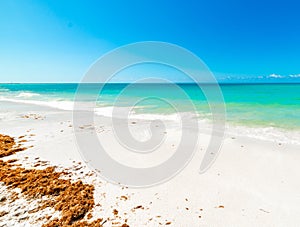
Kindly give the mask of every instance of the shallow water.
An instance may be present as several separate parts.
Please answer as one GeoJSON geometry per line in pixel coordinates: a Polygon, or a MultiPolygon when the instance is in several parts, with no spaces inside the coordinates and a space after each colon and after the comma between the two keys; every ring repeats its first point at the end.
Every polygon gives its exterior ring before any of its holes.
{"type": "MultiPolygon", "coordinates": [[[[171,85],[161,84],[135,84],[132,88],[125,90],[128,84],[106,84],[99,95],[98,84],[85,84],[80,95],[80,101],[89,102],[94,101],[97,96],[97,113],[107,115],[112,111],[110,107],[115,106],[123,107],[134,105],[134,113],[141,116],[152,115],[169,115],[178,112],[196,112],[201,119],[210,119],[211,116],[209,106],[205,96],[199,87],[195,84],[179,84],[175,87],[171,85]]],[[[239,126],[262,127],[271,127],[289,130],[300,130],[300,84],[223,84],[220,85],[224,98],[226,109],[226,118],[228,123],[239,126]]],[[[76,94],[78,84],[0,84],[0,100],[20,102],[51,106],[62,109],[72,109],[74,98],[78,98],[76,94]]],[[[201,85],[203,89],[213,85],[201,85]]]]}

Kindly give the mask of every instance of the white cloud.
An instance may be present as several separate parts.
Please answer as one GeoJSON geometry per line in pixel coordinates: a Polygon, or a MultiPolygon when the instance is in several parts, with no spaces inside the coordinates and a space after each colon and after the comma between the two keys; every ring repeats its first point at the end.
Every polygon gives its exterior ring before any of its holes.
{"type": "Polygon", "coordinates": [[[284,76],[277,74],[272,74],[267,77],[268,78],[284,78],[284,76]]]}
{"type": "Polygon", "coordinates": [[[300,78],[300,74],[295,74],[297,75],[289,75],[289,77],[294,78],[300,78]]]}

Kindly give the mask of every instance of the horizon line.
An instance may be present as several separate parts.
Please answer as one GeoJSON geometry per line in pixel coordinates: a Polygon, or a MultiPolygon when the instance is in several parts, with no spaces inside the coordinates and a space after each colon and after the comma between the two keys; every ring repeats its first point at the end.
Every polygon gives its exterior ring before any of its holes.
{"type": "MultiPolygon", "coordinates": [[[[269,81],[245,82],[233,82],[227,81],[229,82],[223,81],[221,82],[214,83],[206,82],[201,83],[189,82],[175,82],[172,84],[206,84],[210,85],[215,84],[300,84],[300,81],[293,82],[289,81],[286,82],[282,81],[277,81],[279,82],[273,81],[269,81]]],[[[105,83],[97,82],[0,82],[0,86],[2,84],[131,84],[135,82],[109,82],[105,83]]],[[[169,83],[160,83],[156,82],[144,83],[138,83],[137,81],[137,84],[171,84],[169,83]]]]}

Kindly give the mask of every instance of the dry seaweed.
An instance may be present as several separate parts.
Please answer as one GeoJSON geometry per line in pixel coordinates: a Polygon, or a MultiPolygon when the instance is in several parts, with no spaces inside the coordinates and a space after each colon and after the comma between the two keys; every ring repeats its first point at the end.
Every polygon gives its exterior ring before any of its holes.
{"type": "MultiPolygon", "coordinates": [[[[47,207],[51,207],[61,212],[61,218],[52,220],[44,225],[45,227],[56,226],[70,226],[74,227],[87,226],[101,226],[102,218],[91,222],[84,221],[83,219],[86,215],[94,207],[94,197],[93,199],[94,185],[83,184],[82,181],[72,182],[70,180],[60,179],[63,172],[55,172],[55,167],[48,167],[45,169],[40,170],[34,169],[26,169],[15,165],[10,161],[6,161],[0,160],[0,181],[4,183],[8,188],[12,189],[19,188],[24,195],[32,199],[39,198],[45,195],[47,199],[45,202],[39,209],[44,209],[47,207]]],[[[8,136],[0,135],[0,157],[4,157],[26,149],[17,144],[14,139],[8,136]]]]}

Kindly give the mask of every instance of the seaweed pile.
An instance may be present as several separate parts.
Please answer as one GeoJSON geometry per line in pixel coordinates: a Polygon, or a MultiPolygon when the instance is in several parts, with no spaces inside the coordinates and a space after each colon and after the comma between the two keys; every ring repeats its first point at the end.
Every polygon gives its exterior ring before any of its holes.
{"type": "MultiPolygon", "coordinates": [[[[87,221],[92,218],[91,211],[94,206],[94,186],[89,184],[85,184],[81,181],[72,182],[70,179],[63,179],[60,177],[69,173],[65,172],[56,172],[54,167],[48,167],[44,169],[26,169],[18,164],[14,164],[17,160],[15,159],[6,161],[0,160],[0,182],[3,182],[8,189],[14,189],[18,188],[25,197],[29,199],[33,199],[45,198],[36,211],[51,207],[60,212],[60,217],[54,219],[50,216],[43,218],[47,220],[43,225],[44,227],[65,226],[79,227],[82,226],[103,226],[103,219],[98,219],[91,221],[87,221]]],[[[4,135],[0,135],[0,157],[6,157],[26,149],[19,143],[15,142],[14,138],[4,135]]],[[[121,226],[128,226],[126,223],[121,226]]]]}

